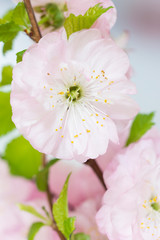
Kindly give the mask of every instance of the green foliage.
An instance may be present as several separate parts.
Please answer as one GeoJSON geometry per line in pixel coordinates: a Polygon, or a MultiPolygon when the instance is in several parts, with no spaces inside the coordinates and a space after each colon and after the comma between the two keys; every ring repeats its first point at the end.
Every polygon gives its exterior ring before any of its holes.
{"type": "Polygon", "coordinates": [[[34,209],[34,207],[22,204],[18,204],[18,205],[20,209],[21,210],[22,210],[31,214],[45,221],[47,220],[45,217],[38,212],[36,211],[38,210],[34,209]]]}
{"type": "Polygon", "coordinates": [[[16,53],[17,58],[16,59],[17,63],[21,62],[23,57],[23,53],[24,54],[26,50],[26,49],[19,52],[16,53]]]}
{"type": "Polygon", "coordinates": [[[7,11],[3,17],[3,20],[5,20],[5,22],[9,22],[13,20],[12,19],[14,9],[9,9],[11,10],[7,11]]]}
{"type": "Polygon", "coordinates": [[[12,115],[12,111],[10,103],[10,93],[0,92],[0,136],[4,135],[11,131],[15,128],[15,126],[11,119],[12,115]]]}
{"type": "Polygon", "coordinates": [[[12,78],[12,73],[13,67],[9,65],[8,66],[4,66],[2,70],[2,79],[0,83],[0,86],[3,86],[11,84],[12,78]]]}
{"type": "Polygon", "coordinates": [[[79,31],[83,29],[89,29],[94,23],[102,14],[106,12],[113,7],[111,6],[107,8],[103,8],[100,4],[97,4],[93,7],[89,8],[86,13],[82,16],[82,15],[75,16],[74,14],[70,14],[70,16],[65,20],[64,25],[67,35],[67,39],[73,33],[79,31]]]}
{"type": "Polygon", "coordinates": [[[23,2],[19,2],[13,11],[12,18],[11,16],[12,21],[16,24],[24,27],[24,28],[29,30],[31,26],[30,23],[30,19],[29,21],[28,15],[27,13],[23,2]]]}
{"type": "Polygon", "coordinates": [[[68,240],[69,240],[71,235],[73,232],[75,228],[74,224],[75,222],[75,217],[69,218],[68,215],[68,200],[67,195],[69,179],[71,174],[69,174],[66,180],[62,190],[59,197],[55,203],[54,202],[53,209],[53,215],[56,222],[58,228],[63,234],[67,239],[68,240]]]}
{"type": "Polygon", "coordinates": [[[4,56],[6,52],[12,49],[13,43],[13,41],[11,40],[9,41],[5,43],[4,42],[3,51],[4,56]]]}
{"type": "Polygon", "coordinates": [[[76,233],[78,234],[74,234],[71,240],[90,240],[90,236],[83,233],[76,233]]]}
{"type": "Polygon", "coordinates": [[[49,172],[49,168],[58,161],[60,160],[58,159],[54,159],[50,161],[49,161],[45,167],[45,168],[39,171],[36,177],[36,182],[37,186],[40,191],[45,191],[47,190],[48,178],[49,172]]]}
{"type": "Polygon", "coordinates": [[[5,43],[6,43],[12,40],[17,36],[18,32],[22,30],[22,28],[18,25],[11,21],[12,22],[8,22],[0,25],[0,41],[4,42],[5,43]]]}
{"type": "Polygon", "coordinates": [[[8,163],[12,174],[24,177],[30,179],[37,174],[39,169],[41,165],[41,153],[34,149],[26,139],[21,136],[13,140],[7,145],[4,156],[3,157],[8,163]]]}
{"type": "Polygon", "coordinates": [[[29,19],[23,2],[21,2],[17,4],[17,6],[13,9],[9,10],[3,17],[4,18],[0,19],[0,41],[4,42],[3,53],[4,55],[7,51],[12,49],[13,41],[16,37],[20,31],[25,31],[29,32],[31,27],[29,19]]]}
{"type": "Polygon", "coordinates": [[[55,30],[56,29],[62,26],[64,22],[64,17],[63,10],[61,10],[57,4],[53,3],[50,3],[45,6],[41,7],[41,6],[35,8],[35,10],[41,14],[41,19],[38,24],[41,25],[45,26],[43,27],[48,27],[52,26],[55,30]]]}
{"type": "Polygon", "coordinates": [[[28,237],[28,240],[34,240],[34,238],[38,232],[44,225],[44,223],[42,222],[35,222],[37,223],[33,223],[30,228],[28,235],[27,239],[28,237]]]}
{"type": "Polygon", "coordinates": [[[155,124],[152,121],[154,116],[154,112],[153,112],[149,114],[141,114],[139,113],[135,118],[132,124],[129,136],[127,140],[126,145],[127,146],[134,142],[138,141],[147,131],[151,129],[151,127],[155,124]]]}

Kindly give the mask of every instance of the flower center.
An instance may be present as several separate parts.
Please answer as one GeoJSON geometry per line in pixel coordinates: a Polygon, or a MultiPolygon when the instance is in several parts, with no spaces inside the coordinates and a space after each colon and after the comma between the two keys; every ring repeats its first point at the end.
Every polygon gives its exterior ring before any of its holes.
{"type": "Polygon", "coordinates": [[[156,202],[154,203],[152,203],[151,206],[155,211],[159,211],[160,209],[160,204],[156,202]]]}
{"type": "Polygon", "coordinates": [[[68,101],[71,102],[75,102],[81,98],[82,96],[82,88],[81,90],[80,86],[76,85],[75,86],[71,86],[68,88],[66,93],[65,94],[66,99],[70,100],[68,101]]]}

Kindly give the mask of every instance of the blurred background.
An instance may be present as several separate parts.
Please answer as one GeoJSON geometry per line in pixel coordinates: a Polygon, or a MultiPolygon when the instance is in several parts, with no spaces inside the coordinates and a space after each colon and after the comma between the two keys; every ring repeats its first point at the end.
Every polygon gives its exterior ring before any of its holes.
{"type": "MultiPolygon", "coordinates": [[[[137,95],[134,97],[140,106],[141,112],[146,113],[154,111],[156,112],[155,121],[160,130],[160,0],[132,0],[120,0],[116,1],[113,0],[117,8],[118,18],[116,23],[112,30],[112,35],[115,39],[120,36],[125,29],[129,32],[129,40],[126,48],[129,54],[130,59],[133,70],[133,74],[132,81],[136,83],[137,89],[137,95]]],[[[15,53],[27,48],[31,44],[31,40],[22,34],[20,34],[17,41],[15,42],[13,51],[8,52],[5,57],[2,54],[2,43],[0,43],[0,72],[3,65],[10,64],[14,65],[16,61],[15,53]]],[[[14,3],[10,0],[0,0],[0,17],[9,9],[13,7],[14,3]]]]}

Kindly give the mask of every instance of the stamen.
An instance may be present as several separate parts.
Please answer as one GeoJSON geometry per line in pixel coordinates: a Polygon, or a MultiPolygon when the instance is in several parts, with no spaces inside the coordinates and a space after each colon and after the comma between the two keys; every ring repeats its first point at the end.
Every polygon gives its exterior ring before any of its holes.
{"type": "Polygon", "coordinates": [[[60,92],[57,94],[62,95],[64,94],[64,92],[60,92]]]}

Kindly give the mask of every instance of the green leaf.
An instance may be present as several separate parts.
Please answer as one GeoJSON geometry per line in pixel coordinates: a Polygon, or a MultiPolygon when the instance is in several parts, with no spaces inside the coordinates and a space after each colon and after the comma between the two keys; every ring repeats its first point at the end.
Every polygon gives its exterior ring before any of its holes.
{"type": "Polygon", "coordinates": [[[12,111],[10,103],[10,93],[0,92],[0,136],[1,136],[8,133],[8,132],[12,131],[15,127],[15,126],[11,119],[12,115],[12,111]]]}
{"type": "Polygon", "coordinates": [[[3,24],[7,23],[7,20],[1,19],[0,20],[0,25],[3,24]]]}
{"type": "Polygon", "coordinates": [[[45,168],[39,171],[36,177],[36,182],[37,186],[40,191],[45,191],[47,190],[48,180],[49,168],[58,161],[60,160],[58,159],[54,159],[50,161],[49,161],[45,167],[45,168]]]}
{"type": "Polygon", "coordinates": [[[16,59],[17,63],[21,62],[23,57],[23,53],[24,54],[26,50],[26,49],[19,52],[16,53],[17,58],[16,59]]]}
{"type": "Polygon", "coordinates": [[[72,238],[72,240],[90,240],[90,236],[83,233],[76,233],[78,234],[74,234],[72,238]]]}
{"type": "Polygon", "coordinates": [[[25,6],[23,2],[19,2],[13,11],[12,20],[15,24],[23,26],[27,29],[30,29],[31,26],[30,23],[27,12],[25,8],[25,6]]]}
{"type": "Polygon", "coordinates": [[[3,21],[4,19],[7,23],[8,22],[12,21],[12,18],[14,9],[9,9],[11,10],[7,11],[3,17],[3,21]]]}
{"type": "Polygon", "coordinates": [[[128,138],[125,146],[127,146],[134,142],[138,141],[147,131],[151,129],[151,128],[154,124],[154,122],[152,122],[154,116],[154,112],[153,112],[149,114],[141,114],[139,113],[135,118],[132,124],[129,137],[128,138]]]}
{"type": "Polygon", "coordinates": [[[72,234],[75,229],[75,223],[76,217],[69,217],[71,218],[67,218],[64,222],[64,235],[69,239],[70,239],[70,235],[72,234]]]}
{"type": "Polygon", "coordinates": [[[3,86],[11,84],[12,79],[12,75],[13,67],[9,65],[8,66],[4,66],[2,70],[2,79],[0,83],[0,86],[3,86]]]}
{"type": "Polygon", "coordinates": [[[4,42],[3,50],[3,54],[4,54],[8,51],[12,49],[13,41],[14,40],[11,40],[9,41],[5,43],[4,42]]]}
{"type": "Polygon", "coordinates": [[[22,29],[21,27],[13,22],[10,22],[2,24],[0,26],[0,41],[4,42],[5,43],[6,43],[13,40],[17,35],[19,31],[23,30],[22,29]]]}
{"type": "Polygon", "coordinates": [[[68,200],[67,196],[68,186],[69,180],[71,173],[70,173],[67,178],[64,185],[59,197],[55,203],[54,202],[53,209],[53,215],[56,222],[58,228],[67,239],[68,240],[70,239],[70,235],[71,235],[75,228],[74,224],[75,220],[75,218],[74,217],[70,218],[68,216],[68,200]]]}
{"type": "Polygon", "coordinates": [[[82,16],[82,15],[75,16],[74,14],[69,14],[71,15],[67,18],[66,19],[64,23],[64,27],[66,31],[67,35],[67,39],[73,33],[79,31],[83,29],[89,29],[94,23],[102,14],[106,12],[113,7],[111,6],[107,8],[103,8],[100,4],[97,4],[93,7],[89,8],[86,13],[82,16]]]}
{"type": "Polygon", "coordinates": [[[15,175],[22,176],[26,178],[30,179],[37,174],[39,169],[41,165],[41,153],[34,149],[26,139],[21,136],[13,140],[7,145],[4,156],[2,157],[8,162],[10,169],[11,173],[15,175]]]}
{"type": "Polygon", "coordinates": [[[34,240],[34,238],[38,232],[45,224],[42,222],[35,222],[37,223],[33,223],[30,228],[28,235],[27,239],[28,237],[28,240],[34,240]]]}
{"type": "Polygon", "coordinates": [[[38,210],[34,209],[34,207],[27,205],[22,204],[18,204],[18,205],[20,209],[21,210],[22,210],[31,214],[45,221],[47,220],[45,217],[38,212],[36,211],[38,210]]]}

